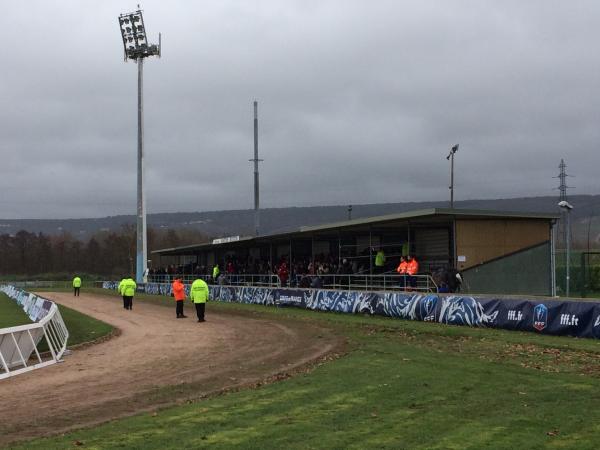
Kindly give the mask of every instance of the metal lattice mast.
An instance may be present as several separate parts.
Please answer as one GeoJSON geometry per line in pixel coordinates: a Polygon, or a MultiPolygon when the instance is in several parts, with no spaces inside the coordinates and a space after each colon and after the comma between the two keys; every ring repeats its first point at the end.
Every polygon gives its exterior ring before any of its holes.
{"type": "MultiPolygon", "coordinates": [[[[559,202],[567,202],[567,190],[574,188],[567,185],[566,178],[570,176],[566,173],[566,169],[567,165],[562,158],[558,167],[559,169],[559,175],[555,177],[559,179],[559,186],[555,189],[559,190],[559,202]]],[[[567,243],[569,242],[570,236],[568,235],[570,227],[566,226],[567,221],[569,218],[566,211],[563,208],[561,211],[561,219],[559,223],[558,230],[558,235],[562,237],[563,248],[567,248],[567,243]]]]}
{"type": "Polygon", "coordinates": [[[567,189],[572,188],[566,184],[566,179],[569,175],[566,172],[566,165],[563,158],[558,166],[560,170],[559,176],[554,177],[559,179],[560,183],[559,187],[557,188],[560,192],[559,197],[559,201],[567,201],[567,189]]]}

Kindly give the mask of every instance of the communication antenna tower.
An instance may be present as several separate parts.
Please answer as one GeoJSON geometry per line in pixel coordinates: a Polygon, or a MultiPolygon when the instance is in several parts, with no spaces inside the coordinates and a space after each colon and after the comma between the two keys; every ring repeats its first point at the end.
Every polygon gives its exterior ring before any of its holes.
{"type": "Polygon", "coordinates": [[[553,178],[558,178],[561,184],[557,188],[560,192],[559,197],[559,201],[567,201],[567,189],[574,188],[566,184],[566,178],[570,176],[566,172],[566,165],[563,158],[558,166],[560,171],[558,176],[553,178]]]}
{"type": "MultiPolygon", "coordinates": [[[[566,173],[566,169],[567,165],[562,158],[558,167],[560,171],[558,176],[552,178],[558,178],[560,183],[558,187],[554,190],[559,190],[559,202],[568,202],[567,197],[567,190],[575,187],[568,186],[566,182],[566,178],[571,176],[566,173]]],[[[561,219],[558,225],[558,235],[562,237],[565,249],[567,244],[568,240],[567,232],[569,233],[568,227],[564,226],[567,220],[565,209],[561,209],[561,219]]]]}

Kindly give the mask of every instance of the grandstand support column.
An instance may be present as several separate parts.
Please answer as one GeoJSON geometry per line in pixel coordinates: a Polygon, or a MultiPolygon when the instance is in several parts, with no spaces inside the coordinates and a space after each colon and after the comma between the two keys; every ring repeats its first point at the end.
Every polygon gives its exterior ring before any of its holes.
{"type": "Polygon", "coordinates": [[[338,265],[338,269],[341,265],[341,240],[340,231],[338,228],[338,265]]]}
{"type": "Polygon", "coordinates": [[[409,255],[413,256],[415,255],[412,255],[411,245],[410,230],[410,221],[408,221],[407,224],[407,237],[408,249],[408,253],[409,255]]]}
{"type": "Polygon", "coordinates": [[[452,241],[453,259],[451,267],[457,269],[458,271],[457,257],[458,259],[457,250],[457,246],[456,225],[456,219],[454,218],[452,222],[452,241]]]}
{"type": "Polygon", "coordinates": [[[369,226],[369,265],[370,275],[374,274],[373,273],[373,255],[372,236],[372,228],[373,227],[369,226]]]}

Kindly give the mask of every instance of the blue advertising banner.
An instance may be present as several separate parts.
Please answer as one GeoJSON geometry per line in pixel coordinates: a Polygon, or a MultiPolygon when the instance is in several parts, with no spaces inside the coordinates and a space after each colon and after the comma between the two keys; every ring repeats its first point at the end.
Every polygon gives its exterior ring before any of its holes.
{"type": "MultiPolygon", "coordinates": [[[[534,332],[543,334],[571,336],[600,339],[600,303],[596,302],[518,299],[506,299],[452,295],[403,293],[399,292],[390,293],[304,289],[269,288],[241,286],[210,286],[210,300],[288,307],[296,307],[321,311],[378,315],[405,319],[475,327],[485,327],[534,332]]],[[[142,289],[147,293],[171,295],[171,284],[147,283],[142,289]]],[[[103,287],[114,290],[118,283],[106,282],[103,287]]]]}

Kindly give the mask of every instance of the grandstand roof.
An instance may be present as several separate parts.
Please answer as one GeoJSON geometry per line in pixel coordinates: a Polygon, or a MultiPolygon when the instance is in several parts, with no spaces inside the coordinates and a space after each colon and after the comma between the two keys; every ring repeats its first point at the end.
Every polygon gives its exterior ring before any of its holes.
{"type": "Polygon", "coordinates": [[[396,222],[412,222],[416,221],[423,223],[454,219],[515,219],[552,221],[560,218],[560,214],[550,214],[513,211],[481,210],[440,208],[431,208],[386,215],[361,218],[314,226],[302,226],[297,229],[282,233],[268,234],[256,236],[237,236],[230,238],[215,239],[214,242],[156,250],[151,253],[166,256],[187,254],[214,248],[234,247],[238,244],[263,243],[277,239],[308,237],[317,232],[321,233],[331,231],[338,231],[342,229],[358,229],[366,227],[391,225],[396,222]]]}

